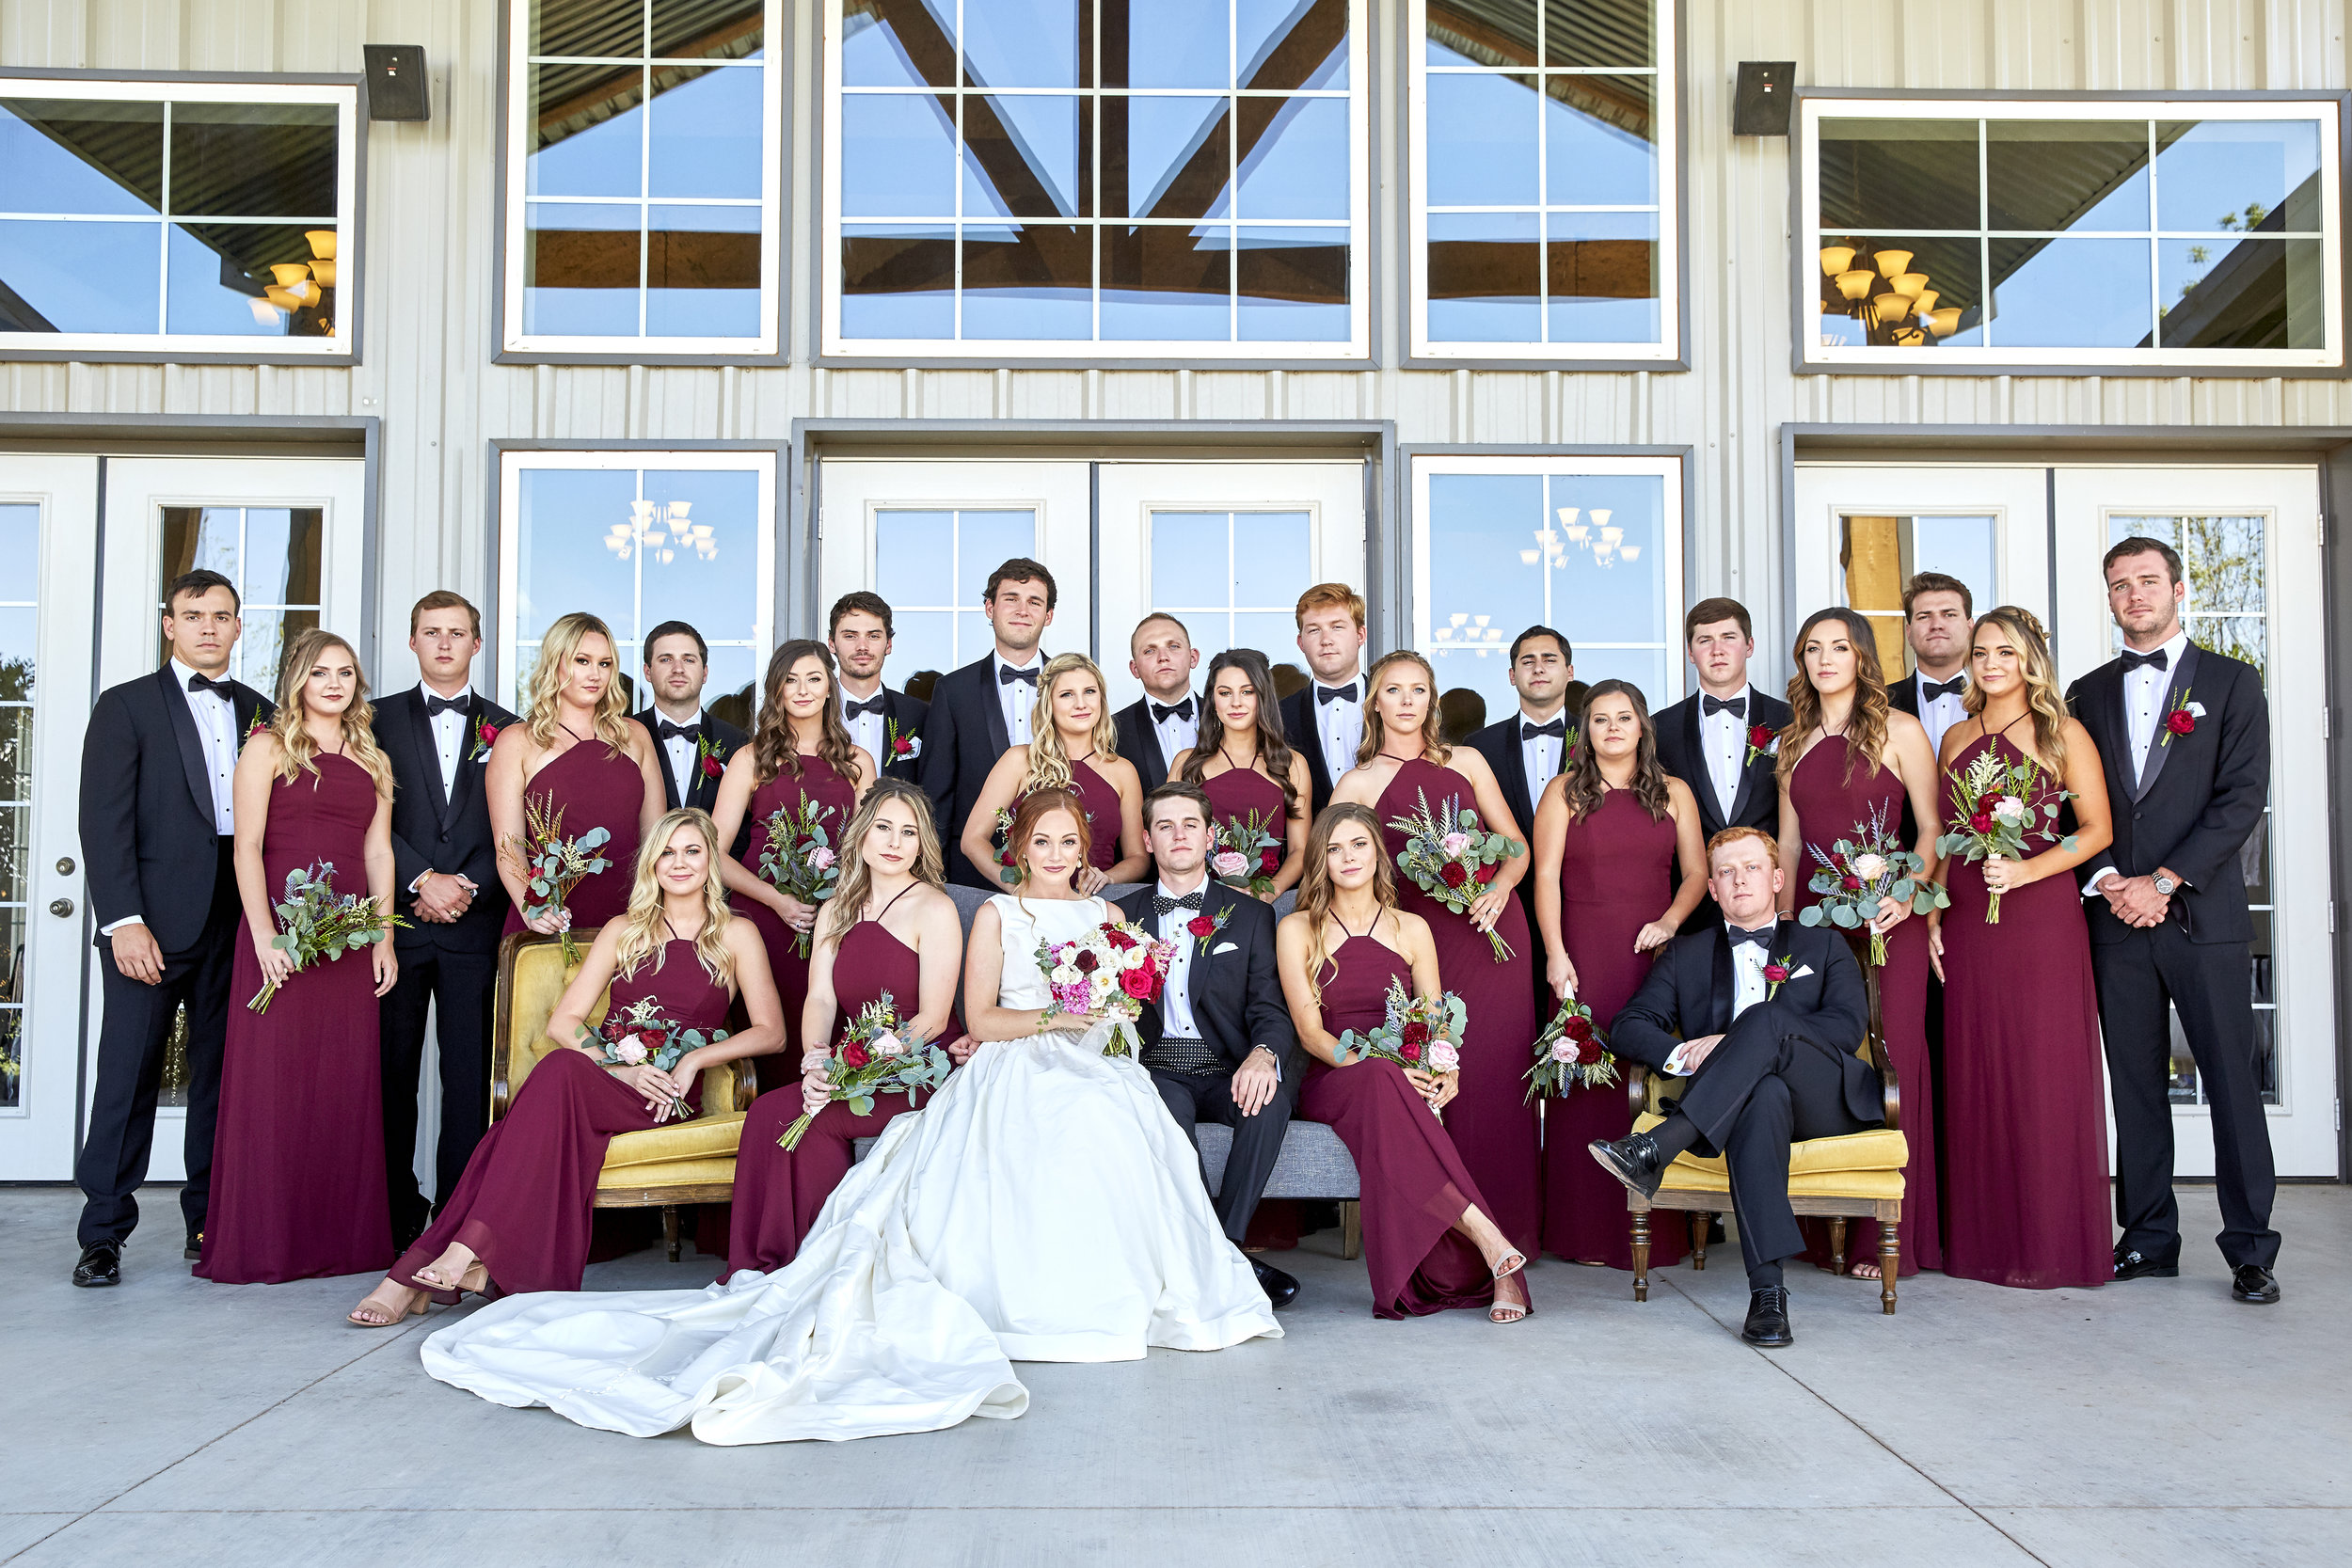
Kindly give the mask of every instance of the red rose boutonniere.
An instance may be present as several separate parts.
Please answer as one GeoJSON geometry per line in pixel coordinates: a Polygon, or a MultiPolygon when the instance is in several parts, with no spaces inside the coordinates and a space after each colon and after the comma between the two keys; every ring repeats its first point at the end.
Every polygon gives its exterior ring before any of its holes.
{"type": "Polygon", "coordinates": [[[921,748],[920,737],[912,734],[899,732],[895,720],[886,724],[885,742],[888,762],[911,762],[919,756],[921,748]]]}
{"type": "Polygon", "coordinates": [[[1200,954],[1206,955],[1216,935],[1223,929],[1231,916],[1232,911],[1230,907],[1219,911],[1213,917],[1204,913],[1189,921],[1186,929],[1198,941],[1200,954]]]}
{"type": "Polygon", "coordinates": [[[2190,689],[2184,689],[2179,700],[2166,715],[2164,726],[2165,733],[2159,744],[2169,747],[2172,736],[2192,735],[2204,712],[2202,705],[2188,701],[2190,689]]]}
{"type": "Polygon", "coordinates": [[[251,724],[239,740],[238,746],[241,752],[245,744],[264,732],[268,727],[266,721],[257,714],[251,724]]]}
{"type": "Polygon", "coordinates": [[[500,732],[499,727],[489,723],[485,717],[476,716],[473,728],[474,746],[469,760],[482,762],[486,760],[500,732]]]}
{"type": "Polygon", "coordinates": [[[723,775],[725,756],[708,735],[705,734],[697,738],[696,753],[700,771],[704,776],[716,780],[723,775]]]}
{"type": "Polygon", "coordinates": [[[1768,725],[1757,723],[1749,726],[1746,734],[1747,747],[1742,767],[1750,765],[1760,756],[1770,756],[1776,752],[1778,735],[1768,725]]]}
{"type": "Polygon", "coordinates": [[[1773,999],[1780,986],[1791,978],[1791,966],[1793,962],[1793,955],[1785,955],[1779,958],[1767,963],[1762,973],[1768,983],[1767,1000],[1773,999]]]}

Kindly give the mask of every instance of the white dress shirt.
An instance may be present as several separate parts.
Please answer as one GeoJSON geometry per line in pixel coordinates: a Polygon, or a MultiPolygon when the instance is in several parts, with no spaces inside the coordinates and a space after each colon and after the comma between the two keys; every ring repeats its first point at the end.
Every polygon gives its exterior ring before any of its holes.
{"type": "Polygon", "coordinates": [[[1743,705],[1740,713],[1723,709],[1710,714],[1706,711],[1707,695],[1701,693],[1701,737],[1711,784],[1715,790],[1722,818],[1728,821],[1732,816],[1746,758],[1748,731],[1752,721],[1753,689],[1744,685],[1730,700],[1743,705]]]}
{"type": "Polygon", "coordinates": [[[1029,663],[1012,666],[999,655],[992,654],[992,674],[998,682],[998,699],[1005,718],[1009,745],[1028,745],[1032,739],[1031,721],[1035,703],[1040,694],[1038,682],[1005,681],[1002,674],[1006,669],[1025,670],[1041,672],[1044,661],[1041,653],[1033,651],[1029,663]]]}
{"type": "MultiPolygon", "coordinates": [[[[471,720],[468,713],[453,708],[428,715],[428,726],[435,738],[445,800],[453,794],[456,768],[470,740],[471,720]]],[[[418,692],[420,702],[447,700],[428,686],[421,683],[418,692]]],[[[473,698],[469,685],[457,695],[457,700],[466,701],[473,698]]]]}
{"type": "Polygon", "coordinates": [[[2185,629],[2179,629],[2160,649],[2166,656],[2166,668],[2159,670],[2147,663],[2123,673],[2122,689],[2132,765],[2132,777],[2136,782],[2144,774],[2150,748],[2164,721],[2166,698],[2174,676],[2178,672],[2188,639],[2185,629]]]}
{"type": "Polygon", "coordinates": [[[1356,765],[1364,731],[1362,677],[1353,677],[1351,683],[1358,695],[1357,700],[1340,699],[1322,701],[1322,691],[1339,689],[1315,679],[1309,697],[1328,775],[1334,783],[1356,765]]]}
{"type": "Polygon", "coordinates": [[[1565,740],[1565,708],[1553,717],[1563,721],[1563,735],[1558,737],[1549,736],[1527,736],[1526,726],[1536,723],[1548,723],[1552,721],[1536,721],[1522,709],[1518,716],[1522,762],[1531,805],[1539,801],[1548,784],[1561,770],[1565,740]]]}
{"type": "Polygon", "coordinates": [[[1177,755],[1198,744],[1201,705],[1199,698],[1189,695],[1179,702],[1187,711],[1172,711],[1179,705],[1165,705],[1172,708],[1165,719],[1154,719],[1152,705],[1157,702],[1147,693],[1145,716],[1157,738],[1160,747],[1163,769],[1169,766],[1177,755]]]}
{"type": "MultiPolygon", "coordinates": [[[[672,736],[660,741],[667,769],[675,791],[676,799],[683,804],[689,798],[698,759],[699,744],[687,736],[672,736]]],[[[683,727],[698,727],[705,722],[705,715],[699,705],[691,716],[683,721],[671,719],[658,708],[649,709],[645,717],[658,737],[660,723],[667,722],[683,727]]]]}
{"type": "MultiPolygon", "coordinates": [[[[1735,995],[1732,1011],[1734,1021],[1755,1005],[1766,1000],[1768,989],[1764,972],[1772,958],[1768,943],[1738,942],[1732,948],[1732,963],[1735,979],[1735,995]]],[[[1692,1071],[1685,1060],[1687,1043],[1677,1046],[1670,1053],[1664,1069],[1670,1076],[1688,1076],[1692,1071]]],[[[1742,928],[1727,926],[1727,931],[1742,928]]]]}
{"type": "MultiPolygon", "coordinates": [[[[1197,1040],[1201,1037],[1189,1003],[1189,968],[1200,943],[1186,927],[1201,911],[1177,907],[1158,919],[1158,938],[1173,944],[1173,950],[1160,1002],[1164,1038],[1197,1040]]],[[[1161,896],[1170,898],[1187,896],[1161,881],[1154,890],[1161,896]]],[[[1205,879],[1196,891],[1205,906],[1207,882],[1205,879]]]]}
{"type": "Polygon", "coordinates": [[[1931,680],[1923,672],[1915,671],[1911,678],[1915,684],[1915,700],[1920,722],[1927,733],[1931,753],[1940,757],[1942,742],[1948,730],[1964,717],[1965,674],[1956,677],[1963,682],[1963,686],[1930,701],[1925,693],[1931,680]]]}
{"type": "MultiPolygon", "coordinates": [[[[174,657],[167,666],[193,717],[211,786],[215,831],[222,837],[233,834],[233,775],[239,750],[233,702],[225,694],[190,691],[187,683],[199,673],[174,657]]],[[[109,936],[125,925],[144,924],[143,913],[126,916],[101,927],[100,934],[109,936]]]]}
{"type": "Polygon", "coordinates": [[[882,764],[891,760],[885,747],[886,721],[881,711],[862,712],[851,718],[848,710],[852,704],[861,704],[884,699],[884,689],[879,683],[869,698],[860,698],[844,691],[841,698],[845,726],[853,743],[863,748],[882,764]]]}

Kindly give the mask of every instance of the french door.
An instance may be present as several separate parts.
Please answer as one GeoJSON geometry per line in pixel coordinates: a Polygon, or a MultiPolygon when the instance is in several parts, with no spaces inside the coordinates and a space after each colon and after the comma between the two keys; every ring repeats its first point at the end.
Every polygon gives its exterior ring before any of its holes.
{"type": "MultiPolygon", "coordinates": [[[[2106,604],[2100,560],[2111,545],[2134,534],[2160,538],[2181,551],[2189,589],[2185,622],[2190,636],[2261,669],[2272,716],[2270,809],[2240,857],[2257,927],[2249,981],[2256,1014],[2259,1069],[2280,1174],[2332,1178],[2338,1166],[2325,710],[2325,626],[2316,469],[2307,467],[2197,467],[2080,463],[2058,466],[1819,466],[1797,469],[1793,577],[1799,615],[1824,604],[1848,603],[1872,619],[1889,674],[1903,669],[1899,583],[1915,570],[1945,571],[1970,584],[1979,612],[2001,602],[2030,608],[2050,629],[2062,685],[2112,657],[2120,643],[2106,604]]],[[[2175,1023],[2172,1094],[2182,1175],[2211,1175],[2211,1139],[2194,1062],[2175,1023]]]]}

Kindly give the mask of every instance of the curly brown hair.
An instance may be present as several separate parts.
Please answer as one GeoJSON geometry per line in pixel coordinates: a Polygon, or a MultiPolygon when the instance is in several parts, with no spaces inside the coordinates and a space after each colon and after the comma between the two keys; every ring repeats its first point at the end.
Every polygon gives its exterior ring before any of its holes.
{"type": "Polygon", "coordinates": [[[782,695],[784,681],[803,658],[817,657],[824,670],[829,687],[826,699],[819,710],[819,736],[816,755],[846,782],[856,784],[855,747],[841,718],[837,676],[830,649],[822,641],[800,638],[781,643],[771,656],[762,684],[762,698],[753,741],[755,766],[755,787],[763,786],[786,771],[798,780],[803,768],[782,695]]]}
{"type": "MultiPolygon", "coordinates": [[[[1336,891],[1328,867],[1329,842],[1342,824],[1355,822],[1368,832],[1375,848],[1373,891],[1381,915],[1397,908],[1395,872],[1383,842],[1381,823],[1374,810],[1359,803],[1343,802],[1330,805],[1317,817],[1310,832],[1295,906],[1296,911],[1307,918],[1310,936],[1307,974],[1310,996],[1320,1006],[1325,970],[1329,967],[1336,976],[1335,958],[1327,945],[1327,932],[1336,891]]],[[[1379,916],[1375,914],[1373,928],[1376,929],[1379,916]]]]}

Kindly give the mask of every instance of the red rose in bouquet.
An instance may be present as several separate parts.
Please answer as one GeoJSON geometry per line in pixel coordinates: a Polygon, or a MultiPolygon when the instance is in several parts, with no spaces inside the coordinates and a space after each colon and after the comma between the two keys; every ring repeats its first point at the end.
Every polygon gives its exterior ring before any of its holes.
{"type": "Polygon", "coordinates": [[[1419,1021],[1406,1022],[1402,1031],[1402,1039],[1406,1045],[1418,1047],[1426,1044],[1430,1037],[1431,1032],[1428,1023],[1419,1021]]]}
{"type": "Polygon", "coordinates": [[[1978,833],[1989,833],[1993,828],[1993,820],[1989,813],[1980,812],[1973,815],[1968,818],[1968,824],[1971,831],[1978,833]]]}
{"type": "Polygon", "coordinates": [[[1407,1040],[1399,1047],[1398,1054],[1407,1062],[1418,1063],[1422,1059],[1424,1048],[1422,1044],[1407,1040]]]}
{"type": "Polygon", "coordinates": [[[1863,885],[1862,880],[1859,877],[1849,875],[1841,879],[1841,884],[1847,891],[1859,891],[1863,885]]]}
{"type": "Polygon", "coordinates": [[[1594,1035],[1594,1028],[1590,1020],[1583,1016],[1572,1014],[1563,1023],[1562,1032],[1567,1037],[1581,1043],[1591,1040],[1594,1035]]]}
{"type": "Polygon", "coordinates": [[[1120,988],[1126,995],[1139,1002],[1152,1000],[1157,991],[1161,977],[1152,965],[1148,964],[1123,971],[1120,978],[1120,988]]]}
{"type": "Polygon", "coordinates": [[[1122,951],[1130,949],[1135,945],[1135,938],[1123,927],[1114,925],[1104,927],[1105,941],[1113,947],[1122,951]]]}
{"type": "Polygon", "coordinates": [[[1092,974],[1098,967],[1099,960],[1096,955],[1089,951],[1080,951],[1073,959],[1073,966],[1083,973],[1092,974]]]}
{"type": "Polygon", "coordinates": [[[1461,888],[1470,880],[1470,872],[1460,862],[1449,862],[1442,868],[1441,876],[1444,882],[1449,888],[1461,888]]]}
{"type": "Polygon", "coordinates": [[[1260,859],[1261,867],[1265,872],[1270,874],[1279,871],[1281,858],[1279,849],[1268,848],[1262,851],[1260,859]]]}
{"type": "Polygon", "coordinates": [[[1597,1041],[1591,1038],[1588,1026],[1585,1037],[1576,1041],[1576,1061],[1581,1066],[1589,1066],[1597,1064],[1603,1054],[1603,1049],[1597,1041]]]}
{"type": "Polygon", "coordinates": [[[864,1069],[871,1060],[870,1053],[865,1044],[852,1042],[844,1046],[840,1053],[843,1064],[852,1069],[864,1069]]]}

